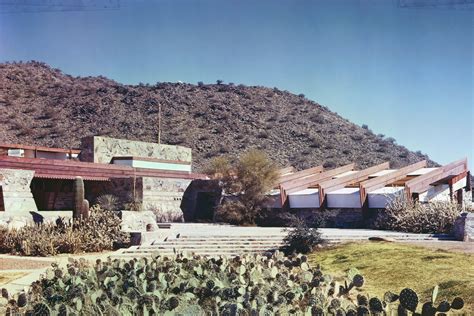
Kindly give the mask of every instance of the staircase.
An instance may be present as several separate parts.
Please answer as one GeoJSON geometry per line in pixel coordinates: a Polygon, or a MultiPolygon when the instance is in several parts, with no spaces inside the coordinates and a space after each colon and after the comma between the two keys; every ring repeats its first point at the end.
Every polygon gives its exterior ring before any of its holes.
{"type": "MultiPolygon", "coordinates": [[[[173,223],[163,238],[163,230],[160,230],[160,235],[155,239],[147,237],[147,241],[140,245],[120,250],[113,254],[112,258],[128,258],[161,255],[171,255],[175,253],[184,252],[213,256],[221,255],[234,256],[246,253],[262,253],[275,250],[283,245],[283,240],[288,232],[281,228],[247,227],[241,227],[226,225],[200,224],[177,224],[173,223]]],[[[337,229],[323,228],[319,230],[325,240],[329,243],[335,243],[351,241],[366,241],[370,238],[380,238],[397,241],[420,241],[453,240],[453,236],[447,235],[415,234],[361,229],[337,229]]]]}

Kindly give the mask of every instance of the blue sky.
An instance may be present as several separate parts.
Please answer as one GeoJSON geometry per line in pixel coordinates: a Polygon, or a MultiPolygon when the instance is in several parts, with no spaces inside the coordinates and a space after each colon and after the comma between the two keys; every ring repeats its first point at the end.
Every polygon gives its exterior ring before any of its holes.
{"type": "Polygon", "coordinates": [[[324,1],[279,0],[239,1],[210,0],[122,1],[118,10],[52,12],[0,13],[0,61],[36,60],[43,61],[72,75],[102,75],[127,84],[183,81],[193,83],[200,81],[215,82],[216,78],[229,82],[276,87],[296,93],[302,93],[359,125],[366,124],[375,132],[391,136],[411,150],[420,150],[442,164],[468,155],[472,167],[474,158],[474,56],[474,10],[460,10],[441,8],[400,8],[395,0],[324,1]]]}

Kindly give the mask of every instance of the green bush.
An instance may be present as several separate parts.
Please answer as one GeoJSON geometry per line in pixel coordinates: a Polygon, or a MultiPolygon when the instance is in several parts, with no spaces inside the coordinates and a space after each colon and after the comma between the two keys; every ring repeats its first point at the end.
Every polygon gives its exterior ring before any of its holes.
{"type": "Polygon", "coordinates": [[[0,253],[8,253],[17,255],[32,256],[49,256],[61,253],[70,253],[97,252],[105,250],[112,250],[128,243],[128,235],[120,230],[121,221],[113,212],[100,209],[98,206],[93,206],[88,219],[76,219],[67,221],[59,217],[55,224],[51,223],[30,225],[17,229],[8,230],[4,228],[0,232],[0,253]]]}
{"type": "Polygon", "coordinates": [[[455,202],[441,201],[432,201],[428,203],[422,203],[408,199],[403,193],[395,196],[389,203],[385,209],[378,213],[375,223],[375,228],[416,233],[451,233],[455,221],[462,211],[462,207],[455,202]]]}
{"type": "Polygon", "coordinates": [[[460,298],[436,303],[437,286],[430,301],[421,306],[417,294],[410,289],[404,289],[398,294],[387,292],[382,299],[360,293],[366,279],[355,269],[349,270],[345,281],[339,282],[316,267],[311,267],[304,255],[286,257],[277,252],[272,255],[247,255],[232,258],[177,255],[173,257],[163,257],[134,259],[129,261],[117,259],[104,261],[98,260],[92,265],[83,260],[71,260],[65,268],[55,265],[39,280],[33,283],[28,292],[23,292],[11,297],[4,288],[0,302],[0,313],[37,315],[232,315],[381,315],[405,314],[422,309],[432,315],[437,312],[463,309],[464,301],[460,298]]]}
{"type": "Polygon", "coordinates": [[[288,235],[284,239],[284,245],[282,248],[285,254],[297,253],[301,253],[306,254],[311,252],[316,246],[324,243],[320,233],[316,228],[309,227],[303,220],[297,219],[294,224],[294,228],[289,230],[288,235]]]}

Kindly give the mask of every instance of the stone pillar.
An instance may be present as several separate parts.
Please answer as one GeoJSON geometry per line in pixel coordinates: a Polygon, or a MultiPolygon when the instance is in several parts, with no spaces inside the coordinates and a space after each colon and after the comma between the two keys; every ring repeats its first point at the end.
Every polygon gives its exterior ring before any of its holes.
{"type": "Polygon", "coordinates": [[[0,169],[0,184],[2,188],[3,196],[4,212],[0,216],[17,216],[28,214],[32,211],[36,212],[38,210],[31,191],[30,185],[34,175],[34,170],[6,169],[0,169]]]}
{"type": "Polygon", "coordinates": [[[454,226],[454,235],[456,239],[467,242],[474,242],[474,213],[470,212],[466,213],[464,213],[459,216],[456,220],[454,226]]]}

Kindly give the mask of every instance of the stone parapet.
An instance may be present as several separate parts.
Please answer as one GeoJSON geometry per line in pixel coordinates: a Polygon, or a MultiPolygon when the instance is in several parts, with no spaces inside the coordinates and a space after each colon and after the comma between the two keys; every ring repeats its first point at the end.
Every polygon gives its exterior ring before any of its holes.
{"type": "Polygon", "coordinates": [[[30,189],[30,185],[34,175],[34,171],[30,170],[8,169],[0,169],[0,183],[2,191],[3,201],[3,207],[5,214],[15,215],[19,215],[31,212],[32,211],[37,211],[37,207],[30,189]]]}
{"type": "Polygon", "coordinates": [[[192,159],[191,149],[186,147],[153,143],[127,140],[96,136],[90,136],[82,139],[80,159],[87,162],[103,163],[106,164],[110,163],[113,157],[124,156],[146,157],[173,161],[186,162],[191,163],[192,159]]]}

